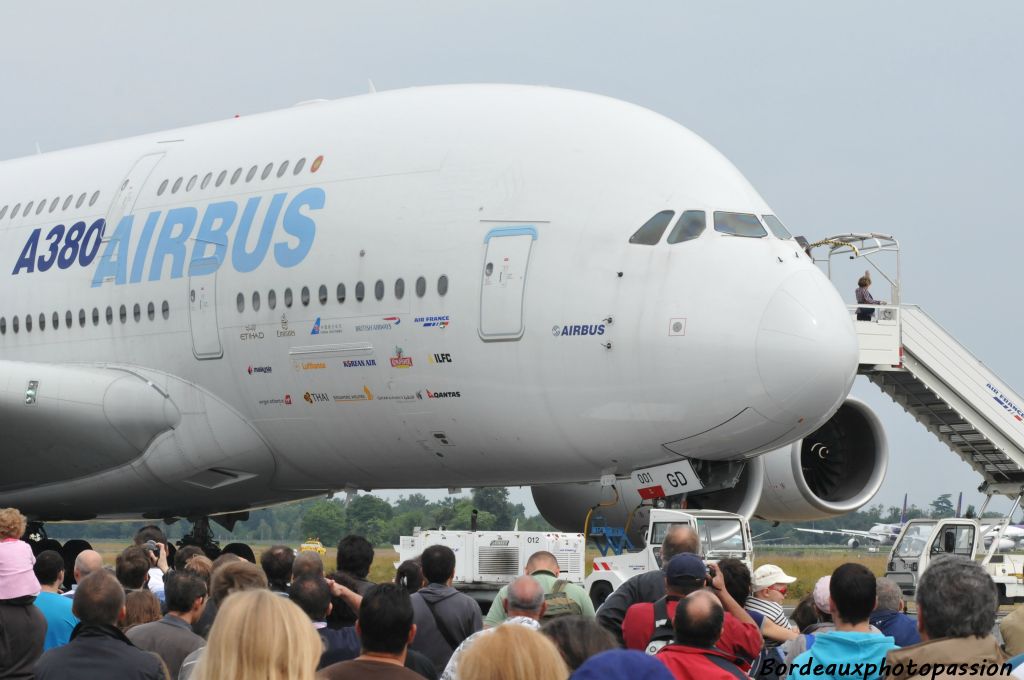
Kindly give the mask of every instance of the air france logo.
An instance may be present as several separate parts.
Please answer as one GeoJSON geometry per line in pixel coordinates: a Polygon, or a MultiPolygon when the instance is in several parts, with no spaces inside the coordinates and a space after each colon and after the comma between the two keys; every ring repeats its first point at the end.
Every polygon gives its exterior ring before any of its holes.
{"type": "Polygon", "coordinates": [[[552,335],[556,337],[579,336],[597,336],[604,335],[606,328],[605,324],[601,324],[552,326],[552,335]]]}
{"type": "Polygon", "coordinates": [[[994,394],[993,398],[1001,407],[1011,414],[1013,418],[1019,422],[1024,422],[1024,411],[1013,402],[1006,397],[998,388],[989,383],[986,387],[994,394]]]}
{"type": "Polygon", "coordinates": [[[446,328],[450,322],[450,315],[444,315],[442,316],[434,316],[414,317],[414,323],[418,324],[425,328],[446,328]]]}
{"type": "Polygon", "coordinates": [[[108,227],[104,220],[97,220],[87,228],[85,222],[77,222],[69,228],[59,224],[47,230],[37,228],[28,237],[12,270],[12,275],[49,271],[55,264],[59,269],[89,266],[98,258],[91,285],[96,288],[109,281],[117,285],[214,274],[228,259],[236,272],[249,273],[259,268],[273,249],[273,259],[282,268],[295,267],[308,256],[316,236],[316,223],[309,213],[323,209],[327,200],[323,188],[311,187],[289,198],[289,193],[277,193],[270,197],[254,196],[244,202],[224,201],[207,204],[201,214],[197,207],[185,206],[151,212],[143,219],[132,214],[123,216],[108,241],[102,242],[108,227]]]}

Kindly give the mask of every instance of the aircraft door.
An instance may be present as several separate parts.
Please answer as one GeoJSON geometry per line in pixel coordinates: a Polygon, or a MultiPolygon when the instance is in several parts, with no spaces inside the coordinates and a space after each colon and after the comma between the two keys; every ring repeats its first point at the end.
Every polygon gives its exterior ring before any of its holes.
{"type": "Polygon", "coordinates": [[[482,276],[479,335],[483,341],[508,340],[518,340],[524,333],[523,306],[527,269],[532,246],[537,237],[537,230],[531,225],[492,229],[485,237],[485,253],[482,276]]]}
{"type": "Polygon", "coordinates": [[[118,223],[126,214],[131,214],[142,188],[159,162],[165,157],[163,151],[142,156],[137,160],[122,182],[110,205],[106,216],[107,234],[112,234],[118,223]]]}
{"type": "Polygon", "coordinates": [[[216,257],[207,257],[191,263],[189,270],[188,291],[189,316],[194,356],[201,360],[222,358],[223,353],[217,320],[216,297],[216,281],[219,262],[216,257]]]}

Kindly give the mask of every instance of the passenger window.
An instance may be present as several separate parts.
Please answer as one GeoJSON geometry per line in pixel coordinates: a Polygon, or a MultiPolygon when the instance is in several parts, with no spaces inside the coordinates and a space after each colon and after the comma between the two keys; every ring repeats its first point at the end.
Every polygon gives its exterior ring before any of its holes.
{"type": "Polygon", "coordinates": [[[425,295],[426,289],[426,281],[424,277],[421,276],[417,278],[415,286],[416,295],[421,298],[425,295]]]}
{"type": "Polygon", "coordinates": [[[237,168],[232,175],[230,182],[232,185],[236,184],[241,176],[242,172],[242,168],[237,168]]]}
{"type": "Polygon", "coordinates": [[[50,204],[49,213],[53,213],[58,206],[60,201],[60,197],[58,196],[51,200],[50,204]]]}
{"type": "Polygon", "coordinates": [[[31,332],[32,328],[32,319],[31,315],[26,314],[24,322],[26,332],[31,332]]]}
{"type": "Polygon", "coordinates": [[[21,205],[19,202],[17,205],[16,203],[14,207],[12,210],[11,215],[11,219],[16,219],[20,209],[21,205]]]}
{"type": "Polygon", "coordinates": [[[80,308],[78,318],[80,327],[84,327],[86,322],[86,314],[85,310],[80,308]]]}
{"type": "Polygon", "coordinates": [[[106,309],[105,316],[107,324],[110,325],[113,323],[113,309],[109,305],[106,309]]]}
{"type": "Polygon", "coordinates": [[[342,283],[337,284],[336,294],[337,302],[340,304],[344,303],[346,298],[346,286],[342,283]]]}
{"type": "Polygon", "coordinates": [[[162,316],[166,321],[169,317],[169,303],[165,300],[162,304],[162,316]]]}
{"type": "Polygon", "coordinates": [[[283,177],[287,170],[289,166],[289,161],[285,159],[281,164],[277,172],[277,178],[283,177]]]}
{"type": "Polygon", "coordinates": [[[793,238],[791,234],[777,217],[769,214],[770,215],[761,215],[770,230],[777,238],[785,240],[793,238]]]}
{"type": "Polygon", "coordinates": [[[261,306],[261,302],[260,295],[258,291],[254,291],[252,295],[252,307],[253,311],[259,311],[261,306]]]}
{"type": "Polygon", "coordinates": [[[401,300],[404,296],[405,285],[403,278],[398,278],[395,283],[394,292],[396,299],[401,300]]]}
{"type": "Polygon", "coordinates": [[[383,280],[378,280],[375,284],[375,298],[379,301],[383,299],[385,291],[385,286],[383,280]]]}
{"type": "Polygon", "coordinates": [[[157,191],[157,196],[162,196],[165,192],[169,183],[169,179],[164,179],[160,184],[157,191]]]}
{"type": "Polygon", "coordinates": [[[82,193],[77,200],[75,205],[76,209],[77,209],[81,208],[85,201],[87,195],[86,193],[82,193]]]}
{"type": "Polygon", "coordinates": [[[321,305],[325,305],[327,301],[328,297],[328,291],[326,285],[322,284],[319,288],[318,293],[318,298],[321,305]]]}
{"type": "Polygon", "coordinates": [[[291,308],[293,301],[293,296],[292,292],[290,288],[286,288],[284,292],[284,302],[286,308],[291,308]]]}
{"type": "Polygon", "coordinates": [[[0,317],[0,334],[6,334],[7,327],[7,323],[5,318],[4,317],[0,317]]]}
{"type": "MultiPolygon", "coordinates": [[[[66,196],[66,198],[62,206],[62,211],[66,211],[69,207],[73,199],[73,195],[66,196]]],[[[2,213],[0,213],[0,217],[2,217],[2,213]]]]}
{"type": "Polygon", "coordinates": [[[68,329],[72,328],[73,324],[73,315],[71,310],[67,310],[65,317],[65,325],[68,329]]]}
{"type": "Polygon", "coordinates": [[[122,324],[126,323],[127,317],[127,311],[126,306],[122,304],[119,308],[119,320],[122,324]]]}
{"type": "Polygon", "coordinates": [[[252,181],[258,171],[258,167],[253,164],[247,173],[246,178],[247,183],[252,181]]]}
{"type": "Polygon", "coordinates": [[[438,280],[437,288],[438,290],[438,294],[443,297],[447,294],[449,285],[448,277],[445,275],[441,275],[438,280]]]}
{"type": "Polygon", "coordinates": [[[674,211],[661,211],[652,217],[633,234],[628,241],[632,244],[656,245],[660,240],[664,232],[674,215],[674,211]]]}
{"type": "Polygon", "coordinates": [[[225,180],[227,176],[227,170],[222,170],[218,175],[215,184],[216,187],[220,187],[225,180]]]}
{"type": "Polygon", "coordinates": [[[29,217],[33,207],[34,203],[34,201],[30,201],[25,207],[23,214],[23,217],[29,217]]]}
{"type": "Polygon", "coordinates": [[[136,323],[140,322],[141,316],[141,307],[137,302],[133,307],[133,318],[136,323]]]}
{"type": "Polygon", "coordinates": [[[236,297],[236,307],[238,312],[243,314],[245,307],[245,299],[243,293],[239,292],[236,297]]]}
{"type": "Polygon", "coordinates": [[[267,299],[269,308],[273,311],[276,307],[276,292],[272,289],[268,291],[267,299]]]}
{"type": "Polygon", "coordinates": [[[19,319],[17,316],[13,316],[12,319],[12,328],[14,333],[18,333],[19,329],[19,319]]]}
{"type": "Polygon", "coordinates": [[[706,217],[704,211],[684,211],[673,229],[670,233],[667,239],[667,243],[672,244],[678,243],[695,239],[701,235],[706,227],[706,217]]]}
{"type": "Polygon", "coordinates": [[[52,315],[52,321],[51,325],[53,329],[59,329],[59,313],[55,311],[52,315]]]}
{"type": "Polygon", "coordinates": [[[293,175],[297,175],[301,172],[305,165],[306,159],[303,157],[297,161],[293,170],[293,175]]]}
{"type": "Polygon", "coordinates": [[[207,173],[204,177],[200,185],[200,190],[205,190],[210,183],[213,177],[212,173],[207,173]]]}
{"type": "Polygon", "coordinates": [[[261,174],[261,180],[265,180],[269,177],[272,172],[273,168],[273,163],[268,163],[261,174]]]}
{"type": "Polygon", "coordinates": [[[310,292],[308,287],[302,286],[300,298],[303,306],[308,306],[310,299],[310,292]]]}
{"type": "Polygon", "coordinates": [[[92,322],[94,326],[97,326],[99,322],[99,309],[94,307],[92,311],[92,322]]]}
{"type": "Polygon", "coordinates": [[[192,191],[196,184],[198,180],[198,175],[193,175],[189,180],[186,187],[186,191],[192,191]]]}
{"type": "Polygon", "coordinates": [[[41,331],[45,330],[46,324],[46,319],[44,314],[40,313],[38,318],[39,322],[39,330],[41,331]]]}
{"type": "Polygon", "coordinates": [[[759,238],[767,236],[767,232],[755,215],[751,214],[715,211],[714,217],[715,230],[721,233],[743,237],[759,238]]]}
{"type": "Polygon", "coordinates": [[[99,198],[100,194],[98,190],[94,192],[89,201],[89,206],[91,207],[96,203],[99,198]]]}
{"type": "Polygon", "coordinates": [[[359,281],[356,285],[355,290],[355,296],[357,301],[362,302],[365,296],[365,288],[363,282],[359,281]]]}
{"type": "Polygon", "coordinates": [[[45,208],[46,204],[46,198],[39,203],[35,213],[37,216],[41,214],[45,208]]]}
{"type": "Polygon", "coordinates": [[[179,190],[183,182],[183,178],[179,176],[174,182],[171,189],[171,194],[176,194],[179,190]]]}
{"type": "Polygon", "coordinates": [[[0,219],[3,219],[6,214],[8,210],[9,205],[4,205],[0,210],[0,219]]]}
{"type": "Polygon", "coordinates": [[[153,321],[155,318],[155,306],[152,301],[147,304],[147,316],[150,321],[153,321]]]}

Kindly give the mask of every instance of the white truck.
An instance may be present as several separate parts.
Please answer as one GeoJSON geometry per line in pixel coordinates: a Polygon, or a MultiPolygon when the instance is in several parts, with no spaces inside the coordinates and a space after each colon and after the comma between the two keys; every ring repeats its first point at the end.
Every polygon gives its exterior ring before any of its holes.
{"type": "Polygon", "coordinates": [[[741,559],[752,571],[754,556],[749,523],[743,515],[713,510],[680,510],[651,508],[645,539],[646,546],[638,551],[593,557],[593,570],[584,583],[595,606],[599,606],[620,585],[634,575],[661,568],[661,546],[669,527],[686,523],[700,535],[703,556],[706,561],[715,561],[727,558],[741,559]]]}
{"type": "Polygon", "coordinates": [[[906,522],[892,547],[885,575],[894,580],[909,599],[913,599],[920,576],[937,556],[948,554],[961,555],[973,560],[979,560],[996,584],[999,592],[1000,604],[1024,602],[1024,556],[1020,555],[996,552],[1010,517],[1020,503],[1019,498],[1000,526],[994,528],[976,519],[962,518],[932,519],[914,519],[906,522]],[[984,544],[987,533],[991,534],[988,549],[982,557],[978,554],[984,544]]]}

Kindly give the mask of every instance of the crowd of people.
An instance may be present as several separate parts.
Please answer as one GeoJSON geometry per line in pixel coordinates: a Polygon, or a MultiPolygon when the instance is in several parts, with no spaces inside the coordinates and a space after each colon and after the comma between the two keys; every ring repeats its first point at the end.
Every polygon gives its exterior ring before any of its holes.
{"type": "Polygon", "coordinates": [[[740,560],[703,561],[698,536],[687,526],[672,527],[661,546],[662,568],[627,579],[596,611],[584,589],[561,578],[557,558],[544,550],[531,555],[522,574],[500,590],[484,617],[477,601],[452,587],[457,557],[448,546],[434,545],[398,567],[394,582],[376,584],[368,580],[374,549],[362,536],[346,536],[337,547],[337,570],[326,574],[320,555],[277,544],[256,557],[249,547],[235,544],[217,552],[190,546],[174,549],[158,526],[144,526],[110,566],[83,541],[33,548],[21,540],[26,520],[15,508],[0,509],[0,678],[168,680],[418,680],[672,680],[748,678],[936,678],[1014,674],[1024,651],[1024,610],[1012,613],[997,627],[998,594],[993,581],[975,561],[953,556],[937,558],[919,579],[916,617],[907,616],[901,589],[858,563],[845,563],[819,580],[788,616],[782,604],[794,579],[776,565],[762,564],[753,572],[740,560]]]}

